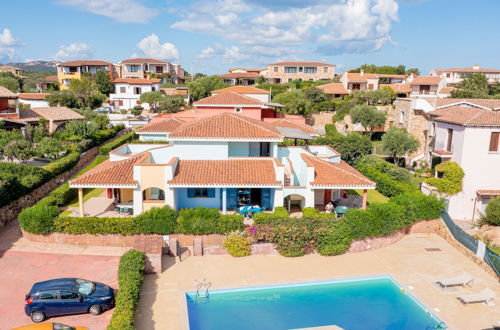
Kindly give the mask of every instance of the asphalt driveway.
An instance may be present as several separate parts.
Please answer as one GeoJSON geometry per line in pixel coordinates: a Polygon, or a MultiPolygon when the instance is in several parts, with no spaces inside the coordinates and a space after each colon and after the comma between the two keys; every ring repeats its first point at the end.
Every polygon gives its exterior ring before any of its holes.
{"type": "MultiPolygon", "coordinates": [[[[33,283],[50,279],[62,277],[78,277],[107,284],[116,289],[118,288],[117,277],[117,270],[120,257],[112,256],[77,255],[13,251],[9,251],[0,251],[0,313],[1,317],[0,330],[7,330],[19,326],[33,324],[31,320],[24,312],[24,297],[29,291],[33,283]]],[[[73,326],[85,326],[93,330],[105,330],[112,315],[113,309],[98,316],[87,314],[57,317],[50,318],[46,321],[58,322],[73,326]]]]}

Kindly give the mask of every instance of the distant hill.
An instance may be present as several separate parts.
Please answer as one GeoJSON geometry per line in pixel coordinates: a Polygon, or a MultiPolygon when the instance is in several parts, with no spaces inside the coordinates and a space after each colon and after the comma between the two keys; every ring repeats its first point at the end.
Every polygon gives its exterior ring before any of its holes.
{"type": "Polygon", "coordinates": [[[39,60],[35,61],[31,61],[26,63],[7,63],[4,65],[13,66],[22,69],[23,71],[32,72],[56,72],[56,65],[60,62],[56,61],[48,61],[39,60]]]}

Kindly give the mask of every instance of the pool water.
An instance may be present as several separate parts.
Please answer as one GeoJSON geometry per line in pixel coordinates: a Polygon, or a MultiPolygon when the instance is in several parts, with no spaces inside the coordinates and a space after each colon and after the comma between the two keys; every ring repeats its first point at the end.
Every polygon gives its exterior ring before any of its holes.
{"type": "Polygon", "coordinates": [[[292,329],[333,325],[346,329],[435,329],[441,321],[425,310],[426,309],[389,277],[379,277],[363,279],[306,283],[301,284],[211,291],[208,299],[197,299],[195,292],[186,293],[190,330],[210,329],[230,330],[267,330],[292,329]]]}

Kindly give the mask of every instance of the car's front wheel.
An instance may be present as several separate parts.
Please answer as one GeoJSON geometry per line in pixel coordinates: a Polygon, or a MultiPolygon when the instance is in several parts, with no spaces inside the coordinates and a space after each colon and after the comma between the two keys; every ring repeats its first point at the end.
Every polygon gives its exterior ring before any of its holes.
{"type": "Polygon", "coordinates": [[[99,315],[101,312],[101,307],[98,305],[92,305],[89,309],[89,313],[93,315],[99,315]]]}
{"type": "Polygon", "coordinates": [[[31,313],[31,318],[33,322],[38,323],[39,323],[45,320],[46,317],[44,313],[40,311],[36,311],[31,313]]]}

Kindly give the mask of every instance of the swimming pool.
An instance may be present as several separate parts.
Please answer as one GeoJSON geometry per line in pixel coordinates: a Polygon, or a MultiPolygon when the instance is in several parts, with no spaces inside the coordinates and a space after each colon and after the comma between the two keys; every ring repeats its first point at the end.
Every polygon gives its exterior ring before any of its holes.
{"type": "Polygon", "coordinates": [[[186,293],[190,330],[227,330],[231,329],[246,330],[254,329],[265,330],[293,329],[334,325],[347,329],[434,329],[442,322],[425,309],[420,303],[405,291],[389,276],[372,278],[329,281],[273,286],[211,291],[208,299],[196,299],[196,292],[186,293]]]}

